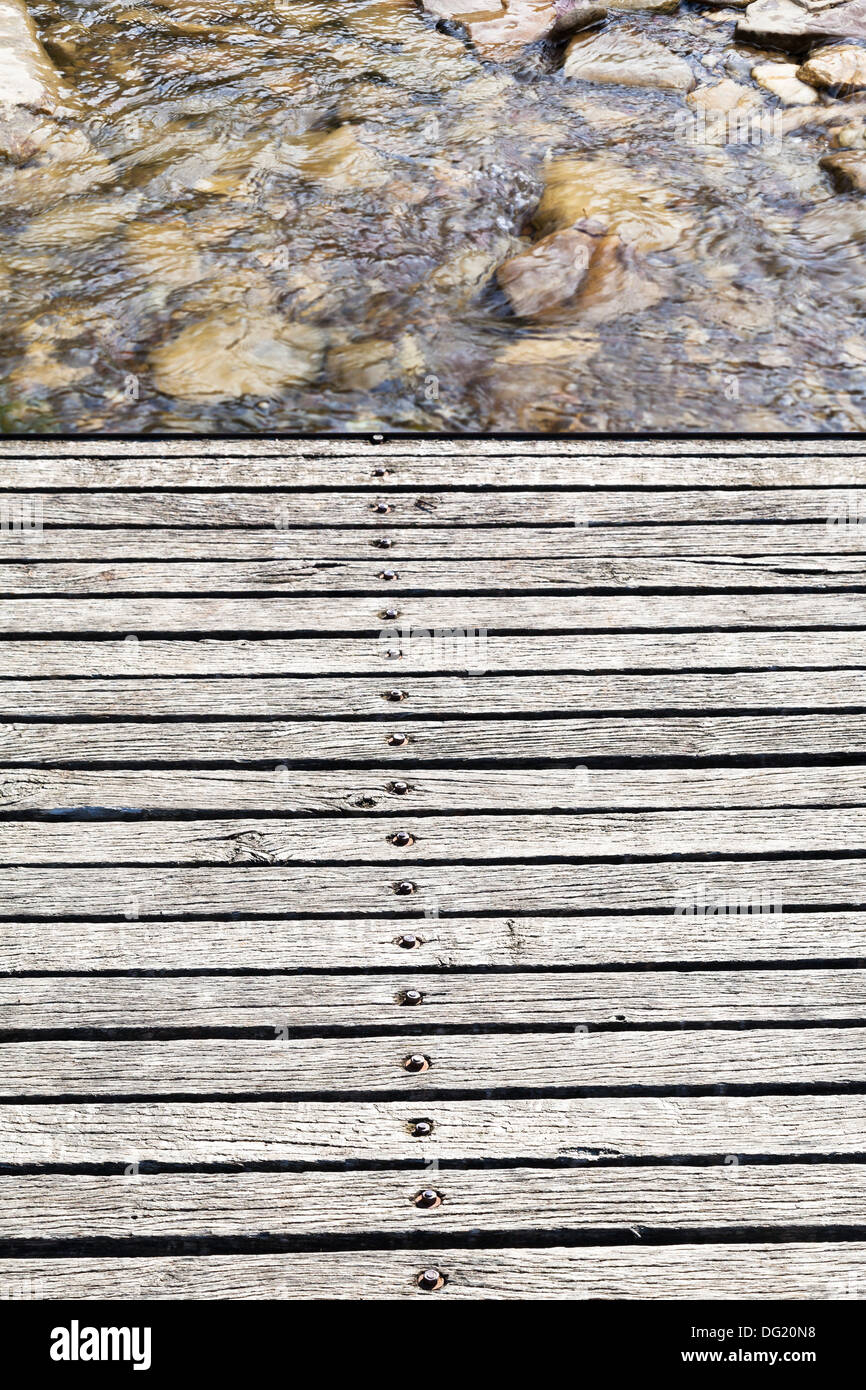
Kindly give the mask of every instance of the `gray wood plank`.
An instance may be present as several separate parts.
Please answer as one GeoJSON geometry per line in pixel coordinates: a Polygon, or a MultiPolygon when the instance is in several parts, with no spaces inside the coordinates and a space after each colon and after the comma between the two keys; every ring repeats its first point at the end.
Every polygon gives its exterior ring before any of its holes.
{"type": "Polygon", "coordinates": [[[201,638],[197,640],[142,638],[131,632],[121,639],[85,640],[0,641],[0,675],[8,677],[171,675],[264,675],[377,675],[390,685],[399,684],[406,673],[469,673],[574,672],[759,668],[866,667],[866,630],[802,630],[793,641],[789,629],[770,631],[661,632],[565,635],[495,636],[429,640],[427,636],[408,643],[379,636],[251,639],[201,638]]]}
{"type": "Polygon", "coordinates": [[[218,1257],[76,1258],[0,1260],[0,1284],[26,1296],[50,1299],[123,1299],[372,1300],[376,1299],[521,1300],[631,1299],[638,1289],[643,1299],[856,1299],[866,1277],[866,1242],[783,1243],[775,1244],[685,1244],[673,1246],[466,1250],[412,1250],[218,1257]],[[446,1279],[440,1291],[428,1294],[418,1287],[418,1276],[434,1262],[446,1279]]]}
{"type": "Polygon", "coordinates": [[[677,963],[866,960],[866,914],[861,912],[713,913],[710,899],[705,912],[599,917],[429,917],[394,923],[394,919],[141,921],[51,921],[42,923],[3,921],[0,937],[0,972],[136,970],[264,970],[396,968],[410,976],[420,969],[491,966],[596,966],[677,963]]]}
{"type": "MultiPolygon", "coordinates": [[[[65,491],[41,493],[28,489],[28,495],[41,506],[46,526],[263,526],[374,527],[384,529],[395,526],[560,525],[589,524],[632,525],[636,523],[753,520],[778,524],[786,521],[825,522],[835,517],[841,499],[834,488],[675,489],[637,492],[618,490],[590,489],[502,491],[432,490],[422,492],[389,490],[385,478],[381,493],[343,490],[303,492],[244,491],[202,492],[65,491]],[[387,504],[387,511],[378,510],[380,500],[387,504]]],[[[853,505],[863,508],[866,491],[850,490],[853,505]]]]}
{"type": "Polygon", "coordinates": [[[252,632],[388,633],[387,645],[421,641],[434,630],[507,631],[580,631],[776,627],[801,628],[866,626],[866,597],[860,594],[778,593],[751,594],[531,596],[433,596],[285,598],[276,597],[112,598],[11,598],[0,601],[0,633],[9,634],[252,632]]]}
{"type": "Polygon", "coordinates": [[[385,1093],[396,1095],[529,1089],[758,1086],[866,1083],[866,1028],[807,1028],[799,1031],[793,1049],[789,1030],[752,1028],[746,1031],[722,1030],[529,1034],[414,1035],[410,1037],[296,1038],[291,1040],[193,1039],[174,1041],[34,1041],[0,1044],[0,1095],[7,1098],[44,1097],[151,1096],[385,1093]],[[427,1071],[409,1071],[404,1064],[411,1055],[428,1059],[427,1071]]]}
{"type": "Polygon", "coordinates": [[[836,809],[793,809],[717,811],[709,819],[703,810],[546,816],[520,815],[382,819],[196,820],[127,823],[102,822],[30,823],[0,822],[0,865],[108,864],[153,865],[322,863],[326,862],[411,864],[466,859],[542,858],[559,859],[606,856],[726,855],[772,853],[866,851],[866,807],[836,809]]]}
{"type": "Polygon", "coordinates": [[[412,1250],[218,1257],[75,1258],[0,1260],[0,1285],[22,1292],[11,1296],[63,1299],[400,1300],[404,1299],[485,1300],[523,1300],[632,1299],[638,1289],[642,1299],[857,1299],[866,1277],[866,1242],[785,1243],[775,1244],[685,1244],[673,1246],[466,1250],[412,1250]],[[434,1262],[446,1280],[439,1292],[427,1293],[418,1287],[418,1276],[434,1262]]]}
{"type": "Polygon", "coordinates": [[[401,560],[396,570],[379,560],[187,560],[3,562],[8,547],[0,546],[0,593],[7,595],[116,595],[125,593],[222,594],[231,592],[296,594],[315,593],[371,593],[388,597],[415,590],[450,593],[465,591],[522,590],[706,588],[819,589],[866,586],[866,559],[861,555],[706,556],[669,559],[654,556],[498,559],[401,560]]]}
{"type": "Polygon", "coordinates": [[[226,527],[150,528],[46,526],[44,530],[10,529],[0,530],[0,558],[5,562],[158,560],[320,562],[362,560],[376,564],[378,569],[399,568],[398,562],[448,559],[448,563],[481,558],[530,560],[542,569],[547,559],[660,557],[663,561],[678,558],[756,557],[758,561],[773,564],[781,556],[795,556],[807,565],[817,556],[833,559],[862,555],[866,549],[863,526],[800,522],[741,522],[735,525],[709,521],[700,526],[672,523],[590,526],[391,527],[384,534],[371,527],[323,528],[226,527]]]}
{"type": "Polygon", "coordinates": [[[0,1177],[0,1239],[165,1238],[311,1234],[459,1236],[478,1231],[628,1231],[761,1229],[862,1226],[866,1194],[866,1164],[750,1165],[745,1163],[695,1167],[575,1168],[552,1172],[528,1167],[495,1171],[446,1170],[422,1181],[415,1172],[226,1173],[141,1174],[137,1176],[57,1174],[0,1177]],[[442,1198],[438,1207],[416,1206],[415,1199],[427,1186],[442,1198]]]}
{"type": "Polygon", "coordinates": [[[754,903],[763,899],[782,902],[785,908],[866,906],[862,858],[730,861],[682,861],[630,864],[626,874],[621,864],[593,863],[557,864],[509,863],[507,868],[487,863],[412,866],[410,880],[393,867],[337,866],[328,867],[280,866],[161,868],[1,868],[0,873],[0,917],[69,918],[72,903],[81,917],[161,917],[266,914],[324,915],[361,913],[405,917],[430,911],[451,914],[479,912],[534,913],[542,905],[545,911],[672,910],[676,904],[700,898],[754,903]]]}
{"type": "Polygon", "coordinates": [[[689,715],[474,721],[401,720],[392,725],[378,722],[276,720],[241,722],[118,722],[56,723],[51,720],[0,724],[0,761],[7,763],[124,762],[200,764],[210,762],[379,762],[385,759],[396,767],[428,761],[518,760],[555,759],[560,761],[618,757],[717,757],[774,753],[798,755],[866,752],[866,714],[734,715],[714,716],[689,715]]]}
{"type": "Polygon", "coordinates": [[[416,676],[389,684],[381,677],[328,678],[248,677],[129,677],[26,680],[0,678],[0,718],[110,717],[203,716],[223,715],[286,718],[335,716],[350,717],[445,714],[570,713],[625,711],[669,711],[823,709],[866,707],[866,670],[851,668],[832,671],[782,670],[634,675],[615,674],[577,675],[540,673],[514,676],[416,676]]]}
{"type": "MultiPolygon", "coordinates": [[[[3,977],[0,981],[0,1030],[263,1028],[276,1036],[284,1030],[387,1027],[418,1030],[441,1026],[575,1027],[600,1024],[840,1022],[866,1020],[866,970],[854,968],[609,971],[605,972],[527,972],[478,975],[450,972],[402,975],[279,975],[128,977],[107,976],[3,977]],[[406,998],[407,987],[421,996],[413,1004],[406,998]]],[[[352,1058],[346,1053],[347,1078],[352,1058]]]]}
{"type": "Polygon", "coordinates": [[[502,765],[492,768],[398,768],[379,765],[368,769],[292,768],[280,762],[272,769],[81,769],[13,767],[0,770],[0,808],[5,812],[71,812],[97,809],[107,812],[159,812],[184,811],[377,815],[388,812],[400,817],[420,812],[537,811],[813,806],[866,804],[866,770],[861,764],[744,768],[735,767],[621,768],[609,771],[581,764],[533,769],[502,765]]]}
{"type": "Polygon", "coordinates": [[[0,1105],[0,1163],[19,1165],[150,1162],[207,1165],[283,1161],[305,1164],[357,1161],[402,1162],[559,1159],[591,1162],[615,1158],[802,1156],[811,1155],[859,1155],[866,1151],[866,1096],[767,1096],[754,1097],[712,1096],[661,1098],[650,1096],[593,1099],[354,1101],[350,1109],[336,1101],[176,1102],[159,1101],[17,1104],[0,1105]],[[414,1133],[420,1119],[433,1126],[429,1133],[414,1133]]]}

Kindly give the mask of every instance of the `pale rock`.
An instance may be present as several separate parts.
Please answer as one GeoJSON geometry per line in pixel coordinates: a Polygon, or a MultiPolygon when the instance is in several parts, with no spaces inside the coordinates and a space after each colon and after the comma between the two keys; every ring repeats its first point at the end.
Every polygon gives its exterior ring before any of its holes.
{"type": "Polygon", "coordinates": [[[768,42],[777,47],[799,52],[820,39],[849,38],[866,38],[866,0],[851,0],[820,11],[814,11],[796,0],[753,0],[738,23],[736,38],[748,42],[768,42]]]}
{"type": "Polygon", "coordinates": [[[866,123],[861,121],[846,124],[834,131],[831,143],[836,147],[848,149],[866,149],[866,123]]]}
{"type": "Polygon", "coordinates": [[[70,246],[84,245],[110,235],[136,215],[140,200],[137,196],[64,203],[37,215],[18,235],[18,244],[25,248],[39,246],[70,246]]]}
{"type": "Polygon", "coordinates": [[[785,105],[807,105],[816,103],[818,99],[815,89],[799,78],[797,64],[768,62],[752,66],[751,75],[759,86],[773,94],[785,105]]]}
{"type": "Polygon", "coordinates": [[[569,334],[553,337],[530,337],[519,339],[511,343],[498,354],[496,363],[509,366],[536,367],[565,364],[574,367],[596,356],[600,347],[599,340],[593,337],[569,334]]]}
{"type": "Polygon", "coordinates": [[[737,83],[728,77],[716,84],[703,85],[687,95],[686,102],[695,109],[716,113],[727,113],[752,109],[763,104],[760,95],[753,89],[737,83]]]}
{"type": "Polygon", "coordinates": [[[618,26],[613,29],[588,38],[578,36],[569,45],[563,70],[567,77],[595,83],[654,88],[684,92],[690,91],[695,85],[695,77],[688,62],[661,44],[646,37],[640,32],[624,30],[618,26]]]}
{"type": "Polygon", "coordinates": [[[798,70],[798,78],[818,88],[830,88],[845,92],[866,89],[866,49],[851,45],[840,45],[817,50],[809,58],[798,70]]]}
{"type": "Polygon", "coordinates": [[[39,41],[35,26],[21,0],[0,0],[0,106],[23,106],[35,111],[57,114],[70,107],[72,100],[70,93],[61,80],[39,41]]]}
{"type": "Polygon", "coordinates": [[[664,290],[650,277],[633,248],[616,235],[598,237],[588,271],[575,300],[575,308],[583,324],[596,325],[627,315],[640,313],[660,302],[665,296],[664,290]]]}
{"type": "Polygon", "coordinates": [[[521,317],[533,317],[572,299],[587,271],[595,245],[595,238],[578,228],[567,228],[550,234],[527,250],[503,263],[497,273],[499,284],[507,297],[515,314],[521,317]]]}
{"type": "Polygon", "coordinates": [[[476,49],[481,55],[495,60],[506,59],[519,53],[523,47],[544,38],[552,37],[592,25],[605,17],[606,8],[590,0],[507,0],[504,13],[467,24],[469,35],[476,49]]]}
{"type": "Polygon", "coordinates": [[[621,238],[643,252],[662,251],[672,248],[690,225],[690,219],[669,207],[665,191],[640,178],[622,165],[600,158],[584,157],[553,160],[546,166],[544,192],[533,216],[534,227],[543,234],[574,225],[585,219],[597,219],[604,229],[616,232],[621,238]]]}
{"type": "Polygon", "coordinates": [[[151,353],[150,361],[155,389],[171,397],[200,404],[252,395],[261,398],[277,397],[284,388],[307,384],[316,379],[322,367],[324,333],[311,326],[288,322],[278,315],[239,309],[220,312],[189,326],[151,353]]]}
{"type": "Polygon", "coordinates": [[[332,131],[309,133],[297,142],[289,158],[303,178],[320,184],[332,191],[373,188],[388,182],[391,177],[378,153],[362,143],[350,125],[343,125],[332,131]]]}
{"type": "Polygon", "coordinates": [[[853,151],[831,153],[819,161],[820,167],[830,175],[835,189],[839,192],[866,192],[866,154],[853,151]]]}
{"type": "Polygon", "coordinates": [[[843,247],[851,248],[854,253],[860,255],[859,244],[866,241],[866,201],[854,200],[840,203],[831,199],[826,203],[814,208],[800,218],[797,231],[814,252],[822,253],[843,247]]]}
{"type": "Polygon", "coordinates": [[[200,280],[203,272],[202,258],[193,239],[188,225],[183,218],[154,222],[134,222],[127,227],[125,234],[129,250],[129,258],[136,275],[155,287],[173,288],[193,284],[200,280]]]}

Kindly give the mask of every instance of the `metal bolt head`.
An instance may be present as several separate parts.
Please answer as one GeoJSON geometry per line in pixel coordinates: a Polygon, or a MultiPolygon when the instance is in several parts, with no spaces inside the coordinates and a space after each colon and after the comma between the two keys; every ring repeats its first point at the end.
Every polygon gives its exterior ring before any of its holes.
{"type": "Polygon", "coordinates": [[[395,781],[389,784],[388,790],[397,795],[403,795],[407,793],[410,787],[405,782],[399,781],[395,781]]]}
{"type": "Polygon", "coordinates": [[[431,1268],[423,1270],[419,1273],[416,1279],[416,1283],[421,1290],[428,1292],[436,1291],[444,1286],[444,1281],[443,1277],[438,1269],[431,1268]]]}
{"type": "Polygon", "coordinates": [[[404,1059],[402,1065],[405,1070],[412,1073],[422,1073],[428,1070],[430,1066],[430,1060],[424,1054],[411,1054],[404,1059]]]}
{"type": "Polygon", "coordinates": [[[392,570],[385,570],[380,573],[378,577],[385,581],[391,581],[399,577],[397,572],[392,570]]]}
{"type": "Polygon", "coordinates": [[[394,660],[402,658],[402,649],[387,649],[386,654],[387,659],[394,660]]]}
{"type": "Polygon", "coordinates": [[[411,933],[406,933],[397,939],[396,945],[404,949],[412,949],[416,947],[420,944],[419,938],[415,935],[411,933]]]}
{"type": "Polygon", "coordinates": [[[416,1194],[413,1200],[414,1206],[424,1209],[433,1209],[441,1205],[442,1201],[441,1195],[433,1189],[423,1189],[416,1194]]]}
{"type": "Polygon", "coordinates": [[[432,1122],[426,1119],[420,1119],[410,1122],[410,1132],[415,1137],[427,1137],[432,1133],[433,1127],[432,1122]]]}
{"type": "Polygon", "coordinates": [[[391,702],[401,702],[407,698],[407,693],[406,691],[395,688],[385,692],[385,698],[391,702]]]}
{"type": "Polygon", "coordinates": [[[390,537],[375,537],[371,543],[378,548],[389,549],[393,547],[395,541],[390,537]]]}
{"type": "Polygon", "coordinates": [[[377,467],[372,470],[372,477],[382,477],[386,476],[386,469],[383,467],[377,467]]]}
{"type": "Polygon", "coordinates": [[[412,1006],[418,1005],[423,1002],[424,996],[420,990],[414,988],[410,988],[402,992],[400,998],[400,1002],[405,1005],[412,1006]]]}
{"type": "Polygon", "coordinates": [[[408,742],[408,735],[401,733],[393,733],[388,736],[387,742],[389,746],[396,747],[405,746],[408,742]]]}
{"type": "Polygon", "coordinates": [[[401,847],[412,845],[414,842],[414,838],[411,833],[405,830],[399,830],[387,838],[393,845],[401,847]]]}
{"type": "Polygon", "coordinates": [[[385,514],[391,511],[391,506],[386,502],[381,500],[370,505],[372,510],[379,514],[385,514]]]}
{"type": "Polygon", "coordinates": [[[396,619],[399,615],[397,610],[393,608],[384,609],[380,614],[381,619],[392,620],[396,619]]]}
{"type": "Polygon", "coordinates": [[[417,885],[413,882],[404,880],[399,882],[394,885],[394,892],[398,895],[403,896],[407,896],[415,893],[417,885]]]}

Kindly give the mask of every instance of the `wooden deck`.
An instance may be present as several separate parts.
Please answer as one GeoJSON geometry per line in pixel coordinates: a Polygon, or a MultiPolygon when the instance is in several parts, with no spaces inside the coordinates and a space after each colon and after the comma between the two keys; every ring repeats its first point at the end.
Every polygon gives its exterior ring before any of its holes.
{"type": "Polygon", "coordinates": [[[296,442],[6,443],[0,446],[0,1295],[162,1299],[863,1298],[866,1284],[866,449],[839,442],[527,443],[345,440],[296,442]]]}

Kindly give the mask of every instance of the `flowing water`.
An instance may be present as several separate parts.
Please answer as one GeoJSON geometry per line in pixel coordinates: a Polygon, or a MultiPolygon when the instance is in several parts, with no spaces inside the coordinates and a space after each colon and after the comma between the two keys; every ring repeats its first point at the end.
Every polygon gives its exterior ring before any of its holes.
{"type": "MultiPolygon", "coordinates": [[[[818,164],[831,139],[819,120],[754,143],[698,144],[684,135],[682,92],[586,83],[563,75],[563,44],[539,43],[500,63],[479,55],[460,26],[436,21],[411,0],[154,0],[41,3],[30,7],[46,50],[75,95],[77,110],[67,123],[80,143],[63,162],[0,165],[1,426],[5,431],[508,430],[859,430],[866,427],[866,198],[836,192],[818,164]],[[566,302],[544,315],[517,317],[497,281],[496,268],[539,237],[538,201],[563,170],[577,169],[591,217],[630,196],[640,213],[645,268],[657,290],[641,308],[593,316],[566,302]]],[[[611,35],[647,34],[690,63],[699,85],[730,78],[751,86],[750,67],[767,54],[734,41],[735,14],[685,2],[674,14],[632,13],[607,20],[611,35]]]]}

